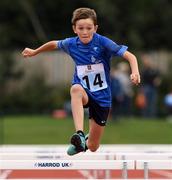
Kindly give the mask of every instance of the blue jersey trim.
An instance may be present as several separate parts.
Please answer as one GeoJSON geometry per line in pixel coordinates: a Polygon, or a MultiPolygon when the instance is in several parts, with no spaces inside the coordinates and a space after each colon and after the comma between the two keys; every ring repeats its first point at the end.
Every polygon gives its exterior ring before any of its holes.
{"type": "Polygon", "coordinates": [[[122,46],[120,50],[119,50],[117,54],[120,56],[124,56],[122,55],[127,51],[128,47],[123,45],[122,46]]]}

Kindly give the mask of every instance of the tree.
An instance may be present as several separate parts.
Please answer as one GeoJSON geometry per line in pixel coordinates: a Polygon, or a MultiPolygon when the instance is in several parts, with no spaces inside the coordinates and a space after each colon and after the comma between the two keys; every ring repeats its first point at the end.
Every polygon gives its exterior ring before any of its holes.
{"type": "Polygon", "coordinates": [[[98,32],[104,34],[120,43],[121,42],[128,44],[131,48],[140,50],[157,49],[172,49],[172,39],[171,35],[172,25],[172,1],[166,0],[139,0],[141,1],[133,0],[129,1],[123,0],[103,0],[93,1],[73,0],[72,2],[61,0],[56,1],[40,0],[15,0],[15,7],[11,1],[12,0],[1,0],[0,3],[0,32],[1,40],[0,49],[6,49],[10,47],[12,49],[21,48],[27,46],[35,47],[48,40],[57,39],[61,39],[73,35],[71,24],[71,18],[73,10],[79,7],[83,7],[84,6],[94,8],[98,15],[99,28],[98,32]]]}
{"type": "MultiPolygon", "coordinates": [[[[12,81],[20,80],[22,77],[24,73],[21,69],[15,69],[15,62],[11,53],[10,55],[8,52],[4,52],[0,57],[0,93],[1,97],[0,106],[2,111],[3,107],[4,106],[5,106],[7,98],[11,92],[13,90],[9,89],[9,83],[12,81]]],[[[12,93],[13,95],[13,92],[12,93]]]]}

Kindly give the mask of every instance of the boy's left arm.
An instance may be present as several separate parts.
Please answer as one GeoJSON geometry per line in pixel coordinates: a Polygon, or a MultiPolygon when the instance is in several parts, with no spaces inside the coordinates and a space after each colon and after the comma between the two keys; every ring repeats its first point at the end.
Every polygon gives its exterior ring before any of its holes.
{"type": "Polygon", "coordinates": [[[136,85],[138,85],[140,82],[140,74],[139,72],[137,59],[135,55],[128,51],[127,51],[123,54],[123,58],[129,61],[129,62],[131,69],[131,73],[130,78],[133,84],[134,83],[136,85]]]}

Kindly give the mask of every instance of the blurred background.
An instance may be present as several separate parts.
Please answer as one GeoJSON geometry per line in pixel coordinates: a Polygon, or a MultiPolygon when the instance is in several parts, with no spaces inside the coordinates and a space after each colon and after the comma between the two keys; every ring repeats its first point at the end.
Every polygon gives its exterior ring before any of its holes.
{"type": "MultiPolygon", "coordinates": [[[[71,115],[69,90],[73,72],[73,62],[69,56],[60,51],[55,51],[41,54],[35,57],[28,59],[24,59],[21,55],[22,50],[26,47],[35,48],[50,40],[57,40],[66,38],[74,35],[71,26],[71,21],[72,13],[76,8],[83,7],[87,7],[94,8],[97,13],[99,26],[98,33],[107,36],[119,44],[123,44],[129,46],[129,50],[137,56],[140,69],[142,84],[136,87],[132,86],[129,80],[130,70],[127,63],[122,58],[113,58],[111,75],[112,81],[112,96],[113,100],[110,118],[102,143],[107,144],[121,144],[125,143],[142,144],[172,144],[172,90],[172,38],[171,34],[172,30],[172,2],[169,0],[132,0],[128,1],[122,0],[100,0],[96,1],[86,0],[80,0],[66,1],[58,0],[54,1],[48,0],[15,0],[14,2],[10,0],[1,0],[0,3],[0,109],[0,144],[64,144],[68,143],[70,135],[74,132],[74,127],[71,115]]],[[[87,111],[85,118],[86,118],[85,129],[88,130],[87,111]]]]}

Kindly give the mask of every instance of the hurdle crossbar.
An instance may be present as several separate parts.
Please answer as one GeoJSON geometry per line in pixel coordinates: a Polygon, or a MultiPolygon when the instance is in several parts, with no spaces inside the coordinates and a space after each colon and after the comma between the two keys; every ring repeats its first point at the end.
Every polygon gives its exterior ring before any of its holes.
{"type": "Polygon", "coordinates": [[[100,161],[94,160],[51,160],[0,160],[0,169],[52,169],[75,169],[79,170],[84,169],[82,170],[93,169],[108,169],[112,170],[119,169],[123,169],[125,163],[126,168],[129,169],[133,169],[135,168],[135,164],[134,161],[130,160],[129,161],[113,160],[98,160],[100,161]]]}
{"type": "Polygon", "coordinates": [[[114,153],[81,153],[74,155],[76,156],[70,156],[66,154],[68,153],[0,153],[0,160],[46,160],[44,159],[53,160],[112,160],[116,159],[114,153]]]}
{"type": "Polygon", "coordinates": [[[169,160],[171,159],[172,161],[172,153],[116,153],[115,158],[116,156],[116,160],[169,160]]]}
{"type": "Polygon", "coordinates": [[[139,170],[143,169],[144,171],[144,178],[147,179],[149,178],[149,170],[172,170],[172,160],[137,160],[136,163],[136,169],[139,170]]]}
{"type": "MultiPolygon", "coordinates": [[[[133,144],[129,145],[108,145],[102,144],[98,150],[97,152],[119,152],[117,153],[125,152],[123,153],[132,152],[144,152],[148,153],[153,152],[151,153],[164,152],[172,152],[172,145],[161,145],[157,144],[153,145],[137,145],[133,144]]],[[[0,145],[0,152],[13,152],[11,153],[19,152],[24,153],[29,152],[33,153],[34,152],[46,152],[44,153],[53,152],[58,152],[62,153],[67,150],[68,146],[66,145],[0,145]]]]}
{"type": "Polygon", "coordinates": [[[148,168],[151,169],[159,169],[163,170],[168,169],[172,169],[172,160],[138,160],[137,159],[136,164],[137,169],[142,169],[144,168],[144,164],[145,162],[148,163],[148,168]]]}

